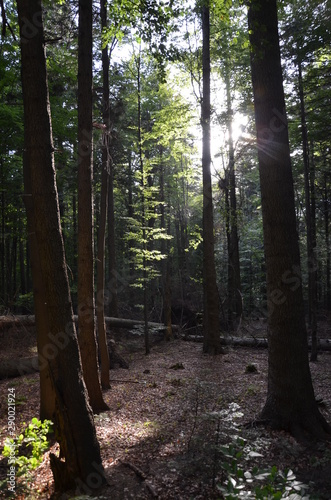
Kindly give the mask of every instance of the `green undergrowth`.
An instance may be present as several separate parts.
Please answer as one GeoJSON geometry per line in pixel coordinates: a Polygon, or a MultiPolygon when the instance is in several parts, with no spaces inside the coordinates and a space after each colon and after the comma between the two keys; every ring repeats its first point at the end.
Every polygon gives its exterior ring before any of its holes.
{"type": "MultiPolygon", "coordinates": [[[[12,471],[15,478],[15,489],[16,491],[27,487],[32,476],[32,473],[42,462],[44,454],[50,446],[47,438],[48,434],[52,432],[52,422],[48,420],[41,421],[34,417],[29,424],[24,423],[25,428],[18,436],[11,438],[6,438],[2,454],[8,461],[8,469],[12,471]],[[24,479],[26,483],[24,486],[24,479]]],[[[0,483],[0,491],[4,491],[8,490],[8,480],[6,479],[0,483]]]]}
{"type": "MultiPolygon", "coordinates": [[[[240,422],[243,415],[238,404],[231,403],[228,408],[203,414],[197,415],[189,445],[191,455],[202,473],[204,466],[205,483],[212,483],[213,489],[220,493],[218,498],[232,500],[240,499],[275,500],[287,499],[294,500],[313,500],[314,497],[309,496],[309,486],[298,480],[292,468],[282,470],[272,463],[273,458],[270,454],[272,440],[267,436],[260,433],[255,429],[242,429],[240,422]],[[208,435],[208,443],[205,441],[208,435]]],[[[277,455],[274,459],[277,462],[277,455]]],[[[193,462],[190,467],[194,467],[193,462]]]]}

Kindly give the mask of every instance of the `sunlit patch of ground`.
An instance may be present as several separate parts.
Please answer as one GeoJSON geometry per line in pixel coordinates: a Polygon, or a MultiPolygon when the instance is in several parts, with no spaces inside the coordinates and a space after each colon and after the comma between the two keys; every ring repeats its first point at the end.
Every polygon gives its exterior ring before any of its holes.
{"type": "MultiPolygon", "coordinates": [[[[263,428],[247,429],[242,425],[256,418],[266,397],[267,368],[267,353],[266,349],[228,348],[227,354],[215,357],[204,356],[201,344],[179,340],[154,344],[150,356],[144,356],[142,339],[129,340],[127,335],[121,352],[130,362],[130,370],[116,369],[110,371],[111,389],[104,392],[104,397],[111,410],[94,417],[109,486],[98,493],[99,497],[113,500],[158,498],[163,499],[205,499],[222,498],[216,487],[226,480],[219,447],[229,444],[235,435],[245,439],[244,454],[255,450],[259,455],[251,457],[251,462],[262,468],[276,466],[280,470],[291,469],[300,480],[315,483],[309,485],[311,494],[318,494],[317,498],[329,500],[331,468],[331,447],[318,451],[307,451],[286,433],[276,433],[263,428]],[[245,372],[248,364],[256,365],[257,371],[245,372]]],[[[16,424],[18,431],[37,414],[39,397],[38,378],[38,374],[0,382],[1,419],[1,446],[7,434],[7,396],[9,387],[14,387],[18,404],[16,408],[16,424]]],[[[51,497],[53,485],[47,453],[42,464],[33,474],[21,495],[15,498],[47,499],[51,497]]],[[[318,363],[311,365],[316,394],[325,400],[327,407],[322,410],[330,421],[331,389],[330,353],[322,353],[318,363]]],[[[6,476],[6,459],[0,462],[1,480],[6,476]]],[[[93,489],[87,488],[85,493],[94,494],[93,489]]],[[[52,452],[56,452],[57,445],[53,445],[52,452]]]]}

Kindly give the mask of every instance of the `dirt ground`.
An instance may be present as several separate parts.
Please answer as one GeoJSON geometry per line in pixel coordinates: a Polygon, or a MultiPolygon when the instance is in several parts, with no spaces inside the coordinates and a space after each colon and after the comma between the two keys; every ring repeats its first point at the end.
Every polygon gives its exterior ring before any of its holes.
{"type": "MultiPolygon", "coordinates": [[[[154,338],[151,354],[145,357],[142,337],[123,330],[112,332],[123,357],[129,362],[129,370],[117,368],[110,371],[111,389],[103,393],[110,410],[94,417],[108,485],[100,491],[93,490],[93,485],[86,486],[83,498],[96,495],[100,499],[122,500],[129,499],[223,499],[222,487],[230,491],[229,475],[235,479],[234,468],[241,469],[248,479],[250,472],[270,470],[274,466],[285,474],[290,468],[297,481],[307,485],[305,498],[331,500],[331,443],[305,446],[287,434],[245,424],[252,422],[258,415],[266,396],[267,368],[267,349],[226,348],[226,354],[212,357],[203,354],[201,344],[177,338],[170,343],[154,338]]],[[[7,406],[8,389],[14,388],[16,396],[16,426],[18,433],[33,416],[38,417],[39,396],[38,373],[23,377],[0,381],[0,449],[8,435],[7,406]]],[[[29,478],[20,478],[15,498],[26,499],[75,498],[75,491],[70,495],[54,496],[52,476],[49,465],[49,451],[41,464],[29,478]]],[[[321,412],[331,422],[331,352],[320,353],[318,362],[310,364],[316,397],[322,399],[321,412]]],[[[34,328],[15,328],[1,334],[1,359],[33,355],[36,351],[34,328]]],[[[6,485],[7,459],[2,458],[0,464],[1,498],[7,497],[6,485]]],[[[275,498],[254,496],[245,485],[241,494],[235,493],[227,498],[275,498]]],[[[52,444],[50,451],[56,452],[58,444],[52,444]]],[[[295,499],[304,498],[299,493],[295,499]]]]}

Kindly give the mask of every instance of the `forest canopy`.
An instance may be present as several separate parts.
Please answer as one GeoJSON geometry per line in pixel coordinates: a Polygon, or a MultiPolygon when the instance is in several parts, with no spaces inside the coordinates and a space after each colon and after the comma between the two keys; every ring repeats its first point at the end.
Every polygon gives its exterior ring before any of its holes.
{"type": "MultiPolygon", "coordinates": [[[[123,316],[142,305],[140,260],[142,256],[141,182],[148,203],[146,218],[148,248],[146,266],[150,282],[150,314],[152,319],[160,319],[162,312],[161,274],[165,255],[171,260],[172,297],[176,303],[184,299],[195,314],[202,310],[201,294],[202,272],[201,141],[199,110],[202,97],[201,26],[194,9],[171,2],[135,2],[132,8],[121,2],[111,2],[108,27],[100,31],[96,4],[94,8],[93,46],[94,196],[94,211],[97,224],[100,207],[102,124],[101,48],[107,43],[110,56],[109,80],[110,90],[110,146],[113,165],[113,178],[116,270],[110,269],[106,251],[106,282],[111,283],[114,271],[119,279],[118,298],[123,316]],[[138,124],[138,84],[140,85],[141,116],[138,124]],[[141,146],[144,163],[142,175],[139,155],[141,146]],[[141,136],[139,145],[138,126],[141,136]]],[[[229,185],[233,162],[235,173],[236,225],[240,259],[240,294],[245,315],[265,316],[265,275],[258,172],[254,140],[253,102],[249,64],[249,47],[245,8],[240,2],[211,6],[211,139],[215,232],[215,261],[220,298],[223,304],[222,322],[228,326],[232,291],[228,288],[229,238],[233,219],[229,185]]],[[[330,308],[331,299],[330,284],[329,200],[330,180],[329,114],[322,111],[328,109],[330,26],[327,2],[311,2],[304,7],[296,1],[278,6],[284,79],[296,199],[296,209],[300,242],[305,297],[308,302],[308,281],[310,270],[315,265],[307,254],[307,216],[304,162],[308,160],[311,215],[316,235],[313,239],[317,262],[317,301],[321,310],[330,308]],[[303,154],[303,129],[306,143],[303,154]]],[[[33,312],[31,275],[26,237],[26,221],[22,198],[23,111],[20,78],[19,36],[14,3],[4,2],[1,47],[1,256],[1,312],[33,312]]],[[[48,79],[50,95],[56,171],[63,232],[73,300],[77,305],[77,183],[76,131],[77,127],[77,10],[74,2],[45,2],[44,9],[48,79]]],[[[33,32],[33,27],[26,26],[26,33],[33,32]]]]}

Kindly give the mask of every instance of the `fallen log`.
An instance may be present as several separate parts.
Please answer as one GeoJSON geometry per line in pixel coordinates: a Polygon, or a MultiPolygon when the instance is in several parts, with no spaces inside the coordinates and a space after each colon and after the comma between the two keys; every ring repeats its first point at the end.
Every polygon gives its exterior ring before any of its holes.
{"type": "MultiPolygon", "coordinates": [[[[255,347],[268,348],[268,342],[266,338],[251,337],[247,338],[235,337],[221,337],[221,345],[229,346],[250,347],[255,347]]],[[[318,339],[318,351],[331,351],[331,339],[318,339]]],[[[203,336],[197,335],[189,335],[185,336],[184,340],[194,342],[203,342],[203,336]]],[[[311,344],[309,341],[308,346],[311,350],[311,344]]]]}
{"type": "Polygon", "coordinates": [[[34,326],[35,324],[35,316],[33,315],[20,315],[16,316],[0,316],[0,331],[4,331],[12,327],[17,326],[34,326]]]}
{"type": "MultiPolygon", "coordinates": [[[[17,316],[0,316],[0,331],[8,329],[14,326],[35,326],[35,315],[19,315],[17,316]]],[[[140,327],[144,325],[144,321],[140,320],[136,320],[120,318],[110,317],[105,317],[105,321],[108,326],[116,328],[133,328],[140,327]]],[[[163,324],[154,322],[149,322],[148,324],[149,328],[157,329],[162,331],[167,329],[167,326],[163,324]]],[[[172,328],[174,331],[179,330],[179,325],[172,325],[172,328]]],[[[73,319],[77,322],[78,320],[78,316],[76,314],[73,319]]]]}
{"type": "Polygon", "coordinates": [[[2,360],[0,364],[0,380],[8,378],[12,378],[25,375],[34,373],[39,371],[38,360],[38,356],[24,358],[20,358],[9,360],[2,360]]]}
{"type": "MultiPolygon", "coordinates": [[[[12,359],[13,360],[2,360],[0,363],[0,380],[8,378],[13,378],[33,373],[39,371],[38,364],[38,356],[33,357],[12,359]]],[[[221,337],[221,345],[254,348],[268,348],[268,343],[266,338],[249,338],[227,337],[221,337]]],[[[331,339],[320,339],[318,342],[318,351],[331,351],[331,339]]],[[[119,354],[116,350],[117,357],[114,364],[118,364],[123,368],[128,368],[128,365],[124,358],[118,356],[119,354]]],[[[203,342],[203,336],[192,336],[187,336],[182,340],[194,342],[203,342]]],[[[115,351],[111,345],[110,347],[110,357],[112,354],[112,349],[114,353],[115,351]]],[[[312,347],[309,343],[309,349],[312,347]]]]}

